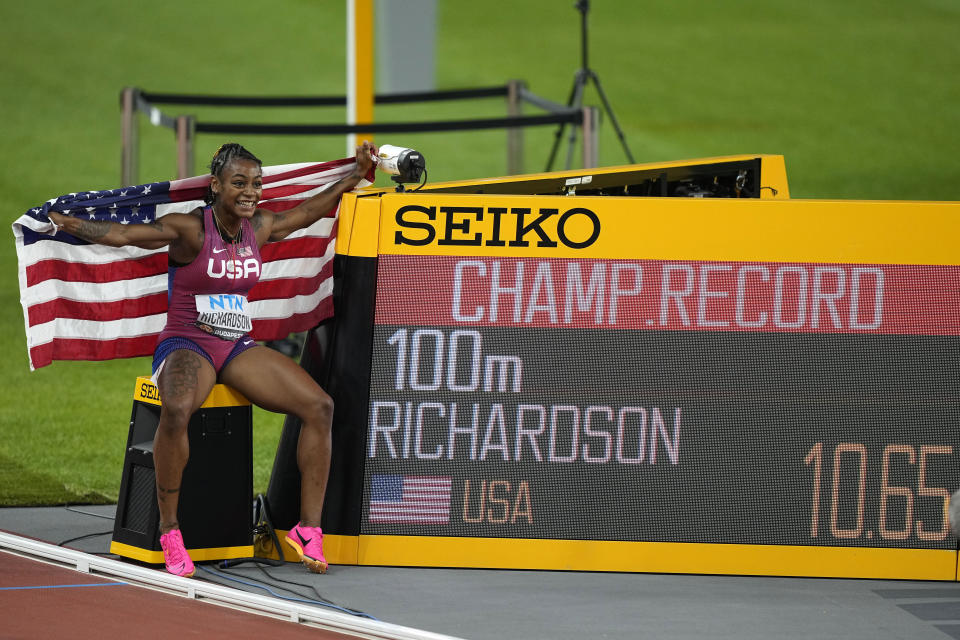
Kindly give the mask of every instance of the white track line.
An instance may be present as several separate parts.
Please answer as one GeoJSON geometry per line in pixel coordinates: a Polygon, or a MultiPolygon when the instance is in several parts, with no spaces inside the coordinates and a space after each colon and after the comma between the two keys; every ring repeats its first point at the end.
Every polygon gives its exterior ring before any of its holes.
{"type": "Polygon", "coordinates": [[[314,606],[263,596],[205,581],[174,576],[163,571],[131,565],[123,562],[0,532],[0,547],[33,558],[42,560],[84,573],[97,574],[111,578],[118,578],[138,586],[151,588],[197,600],[338,632],[372,640],[459,640],[454,637],[354,616],[314,606]]]}

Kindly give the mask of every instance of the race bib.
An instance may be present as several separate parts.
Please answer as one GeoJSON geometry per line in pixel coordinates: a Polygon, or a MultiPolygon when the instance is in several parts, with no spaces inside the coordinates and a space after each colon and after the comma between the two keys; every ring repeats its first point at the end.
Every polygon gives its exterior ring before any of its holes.
{"type": "Polygon", "coordinates": [[[247,296],[235,294],[203,294],[195,296],[196,307],[198,314],[196,325],[201,329],[224,340],[235,341],[252,330],[252,323],[248,310],[247,296]]]}

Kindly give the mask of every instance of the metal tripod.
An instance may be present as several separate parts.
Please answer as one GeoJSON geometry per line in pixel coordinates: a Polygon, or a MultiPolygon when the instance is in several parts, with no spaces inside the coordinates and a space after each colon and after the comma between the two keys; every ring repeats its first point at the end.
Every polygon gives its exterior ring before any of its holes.
{"type": "MultiPolygon", "coordinates": [[[[587,15],[589,11],[589,0],[578,0],[574,6],[581,14],[581,68],[575,73],[574,82],[567,103],[568,107],[580,109],[582,105],[583,93],[587,84],[592,81],[600,97],[604,109],[608,115],[629,161],[632,165],[634,160],[626,141],[622,130],[616,118],[596,73],[589,68],[587,38],[588,31],[587,22],[587,15]]],[[[558,127],[545,171],[551,171],[555,157],[560,145],[566,123],[561,123],[558,127]]],[[[571,167],[574,147],[577,136],[577,126],[571,126],[566,164],[566,170],[571,167]]]]}

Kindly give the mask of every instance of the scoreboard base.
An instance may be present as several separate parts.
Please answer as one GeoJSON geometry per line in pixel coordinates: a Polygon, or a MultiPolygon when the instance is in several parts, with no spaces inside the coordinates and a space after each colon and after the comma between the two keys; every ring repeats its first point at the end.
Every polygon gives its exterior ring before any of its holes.
{"type": "MultiPolygon", "coordinates": [[[[254,552],[254,546],[247,546],[202,548],[193,547],[188,550],[191,559],[197,562],[201,562],[252,557],[254,552]]],[[[163,551],[150,548],[146,548],[135,545],[121,543],[113,540],[110,546],[110,553],[141,562],[152,564],[164,564],[163,551]]]]}
{"type": "Polygon", "coordinates": [[[957,581],[958,577],[958,552],[951,550],[850,547],[606,541],[360,535],[356,536],[325,536],[326,557],[333,564],[466,568],[728,575],[957,581]]]}
{"type": "MultiPolygon", "coordinates": [[[[324,533],[323,538],[323,545],[324,555],[329,563],[339,565],[358,565],[358,536],[337,535],[324,533]]],[[[258,557],[271,558],[277,558],[277,553],[269,536],[263,536],[255,539],[254,550],[254,555],[258,557]]],[[[283,541],[289,530],[276,529],[275,533],[280,544],[284,560],[288,562],[300,562],[300,558],[290,545],[283,541]]]]}

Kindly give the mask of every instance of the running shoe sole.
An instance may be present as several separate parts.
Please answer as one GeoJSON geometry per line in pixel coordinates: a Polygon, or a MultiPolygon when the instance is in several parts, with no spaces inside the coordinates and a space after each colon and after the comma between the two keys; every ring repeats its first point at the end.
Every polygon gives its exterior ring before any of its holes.
{"type": "Polygon", "coordinates": [[[195,570],[190,572],[191,573],[181,575],[177,573],[172,572],[167,569],[168,573],[172,575],[180,577],[189,578],[193,577],[195,573],[195,570]]]}
{"type": "Polygon", "coordinates": [[[296,552],[304,565],[311,571],[315,573],[326,573],[328,566],[326,562],[314,559],[304,555],[302,547],[293,539],[287,535],[284,539],[296,552]]]}

